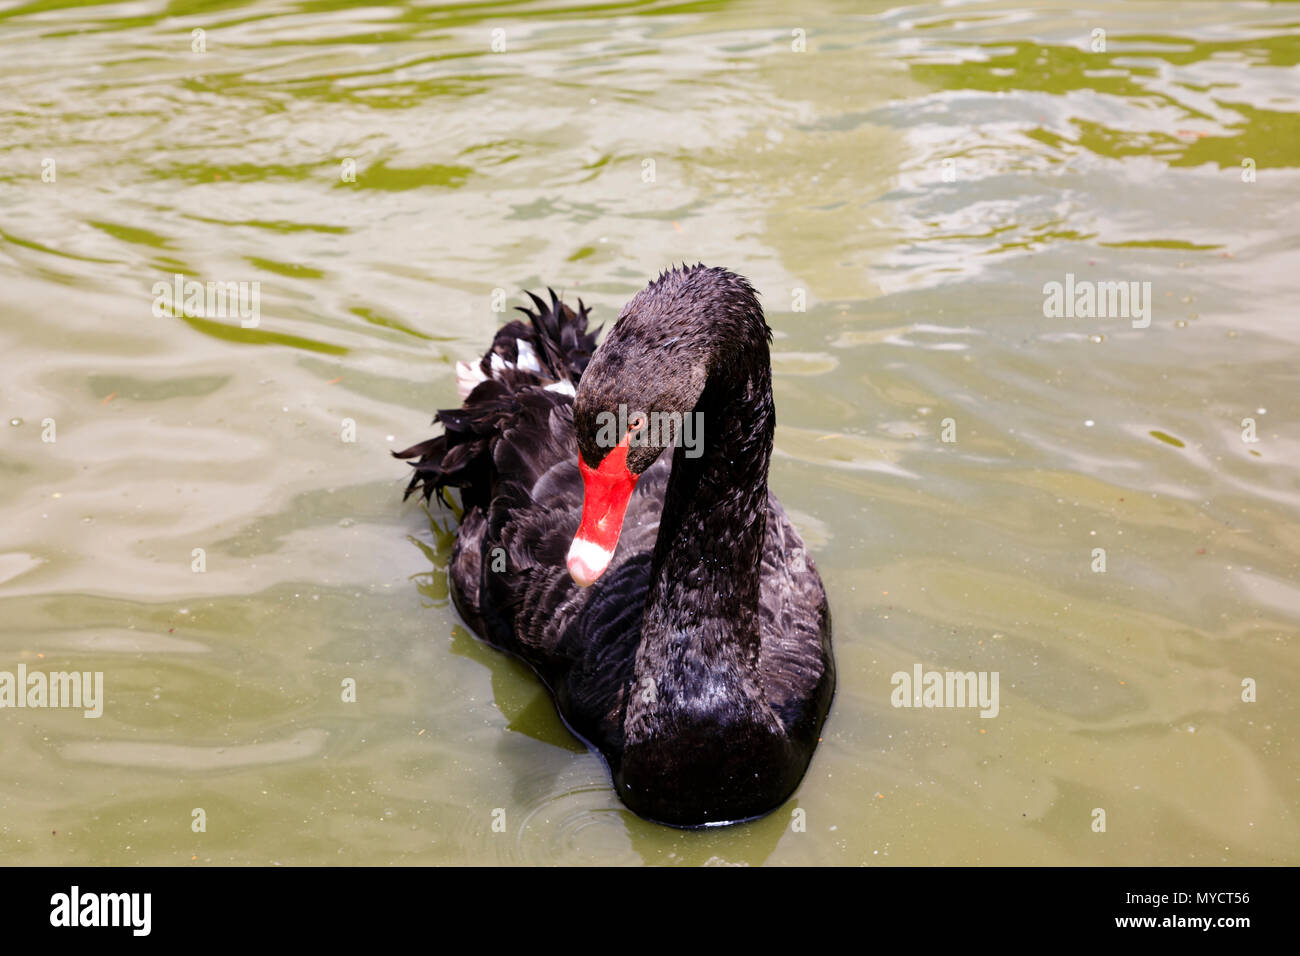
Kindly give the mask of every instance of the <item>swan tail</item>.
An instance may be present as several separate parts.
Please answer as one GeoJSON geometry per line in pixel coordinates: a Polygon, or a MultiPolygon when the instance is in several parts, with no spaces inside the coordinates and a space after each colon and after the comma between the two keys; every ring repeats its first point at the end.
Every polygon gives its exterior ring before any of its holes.
{"type": "Polygon", "coordinates": [[[443,433],[393,455],[411,463],[414,470],[403,497],[419,492],[427,502],[434,494],[446,505],[446,488],[459,487],[466,512],[474,505],[486,506],[491,499],[493,480],[493,455],[496,444],[521,411],[521,394],[538,388],[572,399],[582,374],[591,359],[599,329],[587,331],[589,310],[579,298],[576,310],[561,301],[549,288],[550,303],[529,292],[534,309],[520,307],[528,321],[513,320],[497,331],[490,349],[478,363],[457,362],[457,387],[464,404],[459,408],[438,410],[433,421],[443,424],[443,433]]]}

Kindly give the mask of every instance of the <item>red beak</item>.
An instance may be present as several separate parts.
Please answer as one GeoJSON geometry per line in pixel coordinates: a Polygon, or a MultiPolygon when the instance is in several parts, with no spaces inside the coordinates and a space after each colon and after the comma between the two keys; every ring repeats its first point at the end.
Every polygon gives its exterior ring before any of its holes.
{"type": "Polygon", "coordinates": [[[589,586],[605,571],[611,560],[619,538],[627,506],[637,479],[626,465],[629,436],[625,437],[604,459],[597,468],[590,468],[579,454],[578,464],[584,483],[584,502],[581,524],[569,550],[566,564],[572,578],[581,587],[589,586]]]}

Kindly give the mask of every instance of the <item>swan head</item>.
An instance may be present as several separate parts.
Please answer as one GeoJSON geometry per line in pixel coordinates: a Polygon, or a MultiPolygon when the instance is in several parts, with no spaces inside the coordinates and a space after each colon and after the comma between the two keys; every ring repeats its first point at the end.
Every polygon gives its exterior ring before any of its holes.
{"type": "Polygon", "coordinates": [[[754,291],[745,279],[724,269],[699,265],[665,271],[629,302],[583,374],[575,396],[574,413],[579,467],[584,483],[583,518],[566,559],[570,574],[579,585],[588,586],[600,577],[612,559],[630,497],[638,478],[670,447],[681,447],[688,458],[702,455],[709,425],[698,407],[708,382],[746,376],[754,338],[762,344],[758,365],[766,369],[768,330],[754,291]]]}

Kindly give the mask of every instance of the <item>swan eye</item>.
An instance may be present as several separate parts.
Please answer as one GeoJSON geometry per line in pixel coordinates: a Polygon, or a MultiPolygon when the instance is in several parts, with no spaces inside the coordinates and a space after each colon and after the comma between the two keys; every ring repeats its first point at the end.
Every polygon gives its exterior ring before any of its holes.
{"type": "Polygon", "coordinates": [[[637,415],[629,420],[629,433],[640,430],[645,424],[645,415],[637,415]]]}

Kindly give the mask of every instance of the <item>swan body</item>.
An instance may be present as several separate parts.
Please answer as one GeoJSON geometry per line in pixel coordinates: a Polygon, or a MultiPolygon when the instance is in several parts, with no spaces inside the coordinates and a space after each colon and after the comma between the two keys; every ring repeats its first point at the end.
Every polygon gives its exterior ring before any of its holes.
{"type": "Polygon", "coordinates": [[[829,608],[814,562],[767,484],[775,417],[770,383],[769,330],[750,284],[732,272],[698,266],[668,270],[630,301],[598,351],[587,327],[588,309],[532,297],[535,308],[501,329],[481,363],[457,367],[464,406],[438,412],[443,434],[397,454],[415,465],[407,494],[442,495],[458,487],[464,512],[448,571],[452,597],[461,616],[482,639],[525,660],[549,687],[565,724],[605,759],[620,799],[642,817],[676,826],[719,825],[761,816],[781,805],[797,788],[816,746],[834,689],[829,608]]]}

